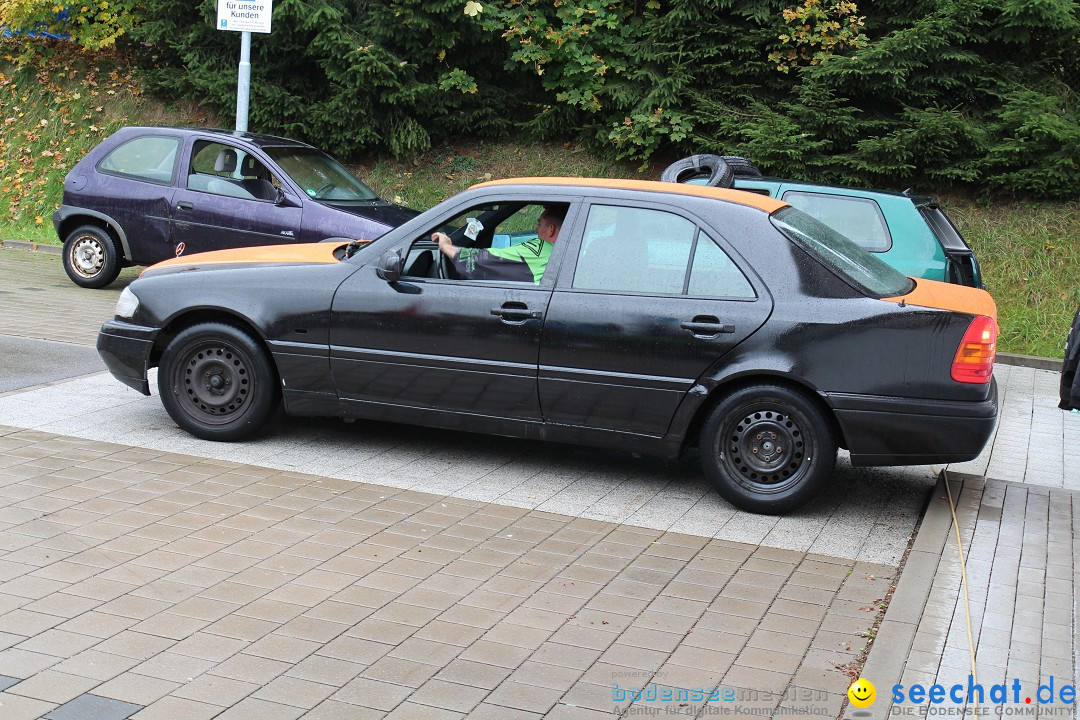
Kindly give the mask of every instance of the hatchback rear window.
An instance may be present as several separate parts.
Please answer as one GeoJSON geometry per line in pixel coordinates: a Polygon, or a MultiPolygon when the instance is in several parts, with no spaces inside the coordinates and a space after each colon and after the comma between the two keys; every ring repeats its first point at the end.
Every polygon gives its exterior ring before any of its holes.
{"type": "Polygon", "coordinates": [[[788,237],[836,273],[874,297],[894,297],[906,294],[912,290],[913,282],[893,268],[829,226],[794,207],[789,206],[772,213],[771,222],[788,237]]]}

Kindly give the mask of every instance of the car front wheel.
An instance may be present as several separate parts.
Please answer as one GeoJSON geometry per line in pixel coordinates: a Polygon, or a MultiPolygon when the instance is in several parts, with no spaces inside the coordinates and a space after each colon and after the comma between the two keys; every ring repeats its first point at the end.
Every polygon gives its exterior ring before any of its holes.
{"type": "Polygon", "coordinates": [[[248,333],[231,325],[216,322],[195,325],[180,332],[168,345],[161,358],[158,379],[159,390],[164,407],[180,428],[202,439],[221,441],[237,440],[253,433],[264,425],[278,405],[279,391],[273,366],[260,344],[248,333]]]}
{"type": "Polygon", "coordinates": [[[95,289],[104,287],[112,283],[117,277],[121,269],[120,254],[114,240],[108,232],[96,226],[86,225],[78,228],[68,235],[63,245],[63,262],[66,273],[73,282],[81,287],[95,289]]]}
{"type": "Polygon", "coordinates": [[[801,393],[780,385],[760,384],[736,390],[719,402],[709,414],[703,426],[700,441],[701,460],[705,474],[716,486],[721,495],[739,508],[757,513],[778,514],[787,512],[804,504],[814,497],[834,468],[837,449],[830,422],[818,405],[801,393]]]}

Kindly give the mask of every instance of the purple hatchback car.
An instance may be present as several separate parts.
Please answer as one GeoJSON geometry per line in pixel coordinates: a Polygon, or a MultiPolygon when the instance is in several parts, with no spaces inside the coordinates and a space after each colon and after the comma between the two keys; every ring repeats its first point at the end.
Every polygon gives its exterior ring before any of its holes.
{"type": "Polygon", "coordinates": [[[414,211],[381,199],[338,161],[310,145],[287,139],[243,132],[175,127],[125,127],[109,137],[89,153],[66,176],[62,206],[54,214],[54,226],[64,245],[64,267],[71,280],[82,287],[101,288],[113,282],[123,266],[150,264],[189,253],[245,246],[321,241],[329,238],[374,239],[418,214],[414,211]]]}

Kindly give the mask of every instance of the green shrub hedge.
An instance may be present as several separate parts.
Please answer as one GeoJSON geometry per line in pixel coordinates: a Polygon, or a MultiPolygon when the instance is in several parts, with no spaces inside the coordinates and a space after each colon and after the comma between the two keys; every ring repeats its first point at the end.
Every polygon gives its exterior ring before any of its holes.
{"type": "MultiPolygon", "coordinates": [[[[309,140],[348,158],[370,149],[407,157],[458,135],[494,139],[514,134],[582,140],[595,150],[638,161],[706,151],[748,155],[767,172],[792,177],[881,186],[974,187],[983,192],[1032,197],[1074,197],[1080,189],[1080,5],[1074,0],[886,0],[861,6],[850,0],[498,0],[276,0],[271,35],[254,35],[250,127],[309,140]]],[[[138,20],[125,37],[141,52],[148,86],[167,97],[200,97],[225,118],[234,111],[239,34],[214,30],[215,0],[141,0],[128,17],[138,20]]],[[[24,6],[41,0],[0,0],[24,6]]]]}

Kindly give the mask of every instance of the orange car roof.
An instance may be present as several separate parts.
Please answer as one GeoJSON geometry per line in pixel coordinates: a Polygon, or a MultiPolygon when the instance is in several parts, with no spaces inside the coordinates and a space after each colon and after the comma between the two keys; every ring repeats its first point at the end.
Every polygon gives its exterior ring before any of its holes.
{"type": "Polygon", "coordinates": [[[787,205],[787,203],[763,194],[730,189],[678,183],[635,180],[569,177],[522,177],[485,182],[472,186],[472,188],[486,188],[502,186],[527,185],[559,185],[657,192],[694,196],[720,200],[750,206],[771,213],[787,205]]]}

